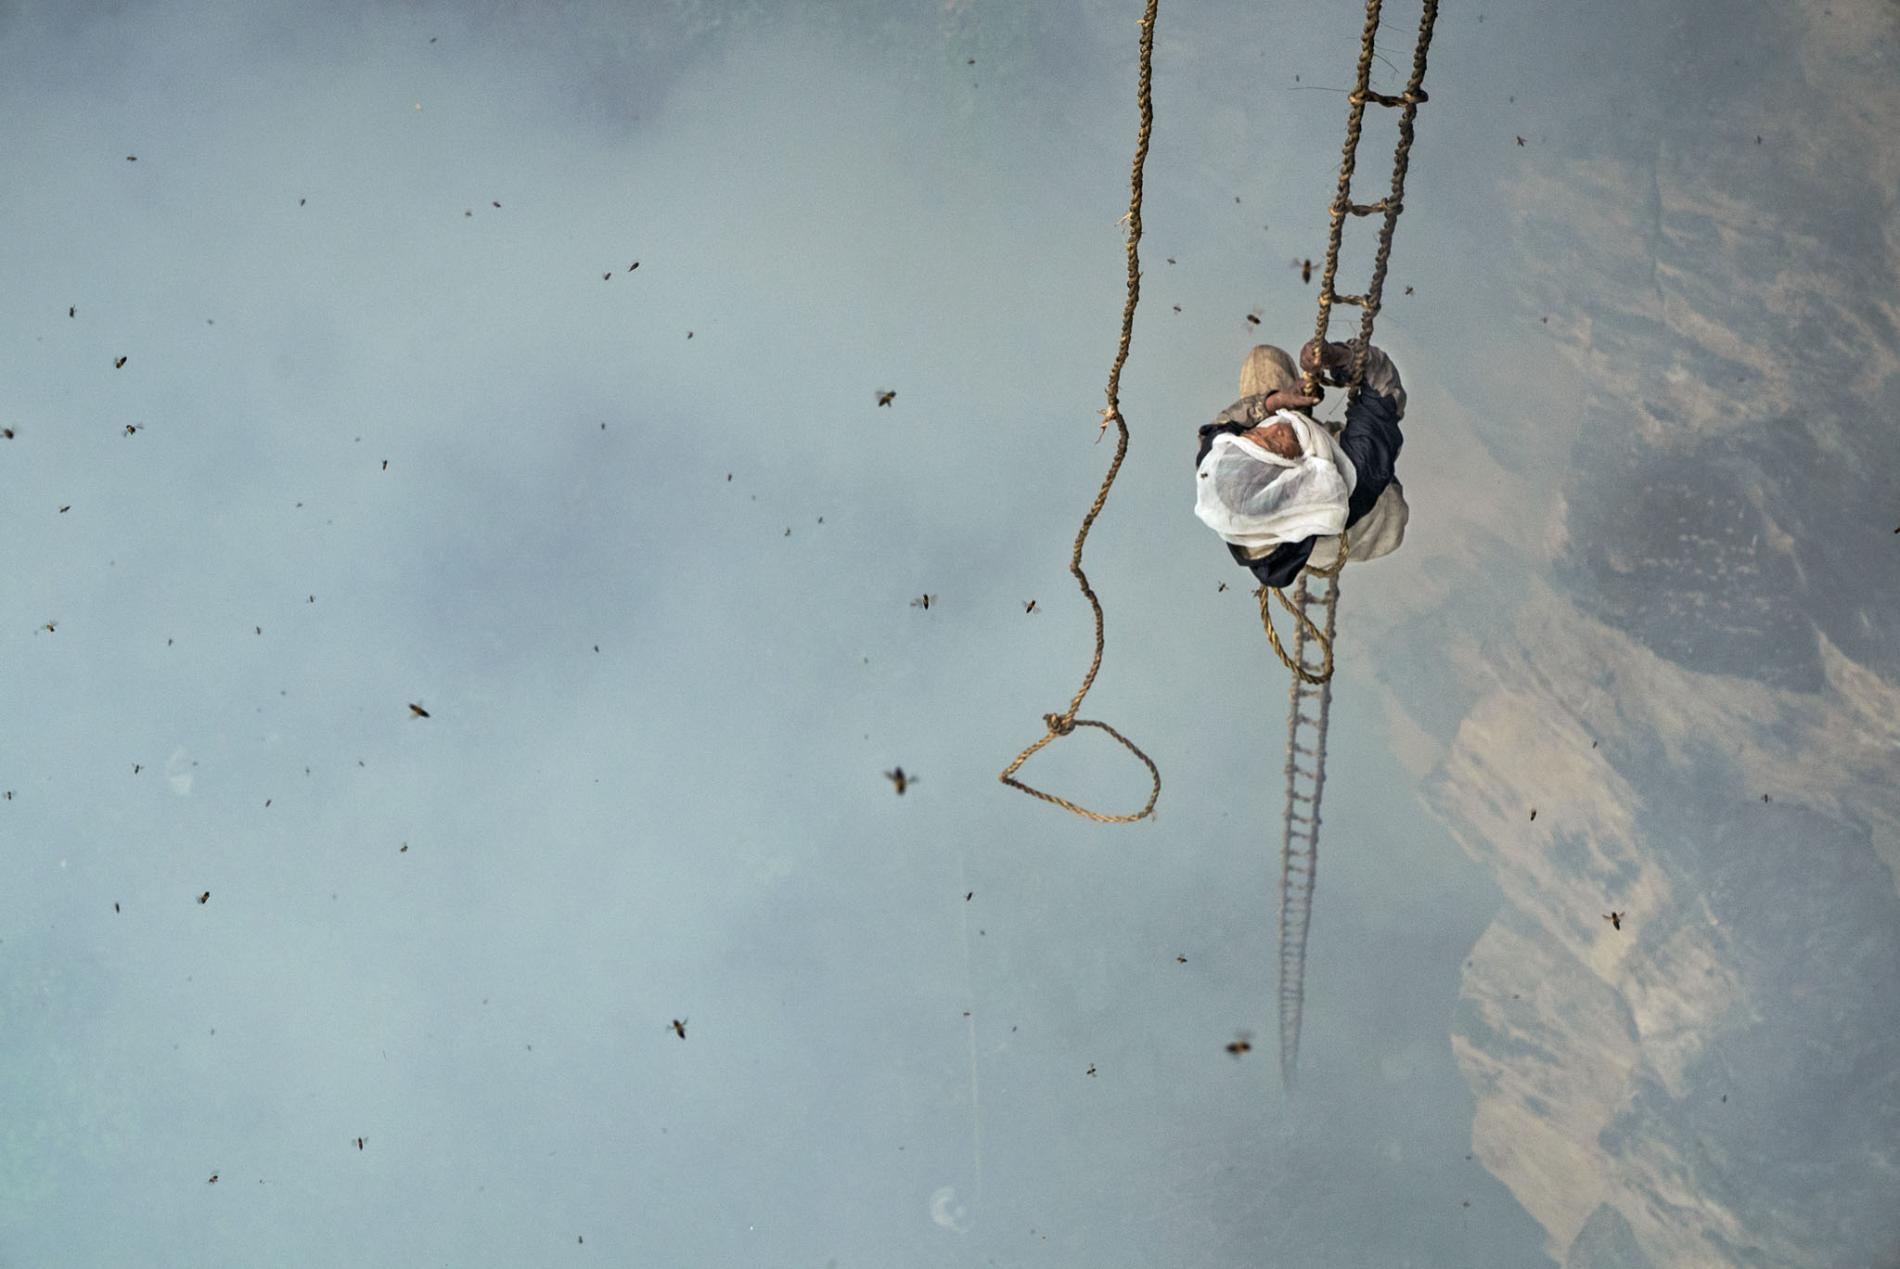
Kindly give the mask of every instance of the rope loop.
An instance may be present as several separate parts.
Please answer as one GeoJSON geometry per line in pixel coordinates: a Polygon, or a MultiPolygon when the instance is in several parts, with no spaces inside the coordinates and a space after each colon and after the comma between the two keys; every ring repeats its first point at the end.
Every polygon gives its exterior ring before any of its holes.
{"type": "Polygon", "coordinates": [[[1000,775],[1001,782],[1041,800],[1098,823],[1133,823],[1150,816],[1156,804],[1160,788],[1160,778],[1157,766],[1141,749],[1111,726],[1097,720],[1075,719],[1063,720],[1063,716],[1051,714],[1043,716],[1050,729],[1045,736],[1024,750],[1000,775]],[[1061,797],[1044,792],[1014,778],[1015,774],[1032,755],[1062,735],[1072,734],[1074,727],[1094,727],[1106,732],[1146,766],[1151,776],[1151,793],[1143,807],[1133,814],[1112,815],[1090,810],[1061,797]],[[1063,724],[1064,730],[1057,731],[1058,722],[1063,724]]]}

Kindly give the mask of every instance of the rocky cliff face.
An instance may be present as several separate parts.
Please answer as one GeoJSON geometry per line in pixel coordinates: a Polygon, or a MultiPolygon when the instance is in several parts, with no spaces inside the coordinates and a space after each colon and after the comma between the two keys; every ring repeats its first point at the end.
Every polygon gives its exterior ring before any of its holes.
{"type": "MultiPolygon", "coordinates": [[[[1452,608],[1415,595],[1408,622],[1436,622],[1462,679],[1456,722],[1444,720],[1443,694],[1404,673],[1397,630],[1384,681],[1408,744],[1430,757],[1429,800],[1468,853],[1491,869],[1509,904],[1471,953],[1451,1040],[1477,1100],[1474,1149],[1548,1232],[1551,1254],[1567,1266],[1900,1264],[1900,564],[1891,473],[1900,466],[1900,242],[1894,192],[1900,176],[1900,22],[1891,6],[1845,3],[1764,8],[1739,33],[1697,16],[1658,36],[1704,108],[1635,99],[1618,136],[1511,186],[1526,304],[1546,313],[1583,387],[1579,439],[1546,539],[1546,580],[1481,640],[1460,637],[1452,608]],[[1733,54],[1751,59],[1731,84],[1711,68],[1733,54]]],[[[1449,561],[1444,577],[1487,571],[1449,561]]]]}

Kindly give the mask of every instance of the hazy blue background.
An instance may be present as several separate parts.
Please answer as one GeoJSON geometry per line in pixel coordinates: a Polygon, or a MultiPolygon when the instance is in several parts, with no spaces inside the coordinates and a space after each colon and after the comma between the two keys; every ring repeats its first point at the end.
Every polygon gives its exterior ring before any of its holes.
{"type": "MultiPolygon", "coordinates": [[[[1362,15],[1347,4],[1161,6],[1140,310],[1121,398],[1134,441],[1084,561],[1109,617],[1106,665],[1083,711],[1128,733],[1163,770],[1154,822],[1102,828],[1003,789],[995,775],[1075,690],[1092,645],[1067,553],[1111,454],[1095,427],[1120,312],[1139,3],[936,2],[253,5],[0,3],[0,480],[0,1039],[0,1265],[1565,1265],[1869,1263],[1900,1250],[1895,965],[1894,505],[1896,12],[1887,4],[1520,6],[1443,10],[1380,333],[1409,387],[1406,548],[1347,576],[1299,1094],[1283,1101],[1273,1060],[1276,858],[1286,692],[1238,568],[1190,511],[1193,429],[1229,402],[1248,345],[1309,335],[1315,294],[1290,261],[1320,253],[1362,15]],[[1743,953],[1656,934],[1689,916],[1765,930],[1791,890],[1807,918],[1743,953]],[[1784,1014],[1849,1066],[1821,1082],[1785,1039],[1784,1014]],[[1742,1129],[1700,1071],[1720,1058],[1750,1092],[1742,1129]]],[[[1040,753],[1024,778],[1109,811],[1139,807],[1146,773],[1097,734],[1040,753]]],[[[1418,7],[1393,4],[1381,51],[1405,69],[1418,7]]],[[[1374,120],[1361,168],[1380,189],[1393,129],[1374,120]]]]}

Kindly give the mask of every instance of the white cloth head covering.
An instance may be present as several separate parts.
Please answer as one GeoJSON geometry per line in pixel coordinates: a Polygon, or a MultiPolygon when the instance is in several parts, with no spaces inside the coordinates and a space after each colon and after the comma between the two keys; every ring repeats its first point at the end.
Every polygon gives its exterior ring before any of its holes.
{"type": "Polygon", "coordinates": [[[1233,434],[1216,435],[1197,473],[1196,515],[1223,538],[1255,558],[1276,546],[1314,536],[1333,536],[1344,530],[1350,496],[1357,483],[1356,467],[1325,428],[1296,411],[1282,410],[1262,422],[1262,427],[1281,420],[1292,427],[1303,455],[1295,459],[1282,458],[1254,442],[1233,434]]]}

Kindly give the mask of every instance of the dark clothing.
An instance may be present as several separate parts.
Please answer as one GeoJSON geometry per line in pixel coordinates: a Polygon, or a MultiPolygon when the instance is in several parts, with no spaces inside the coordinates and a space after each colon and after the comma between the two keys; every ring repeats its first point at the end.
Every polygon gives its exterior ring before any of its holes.
{"type": "MultiPolygon", "coordinates": [[[[1394,400],[1366,387],[1348,404],[1345,427],[1336,440],[1356,468],[1356,483],[1348,501],[1347,528],[1367,514],[1394,477],[1396,459],[1404,441],[1399,426],[1400,408],[1394,400]]],[[[1278,589],[1291,584],[1305,565],[1317,541],[1311,535],[1297,542],[1282,543],[1261,559],[1250,560],[1239,546],[1227,544],[1236,561],[1250,570],[1263,585],[1278,589]]],[[[1262,396],[1243,398],[1199,430],[1201,441],[1196,460],[1197,471],[1208,455],[1214,436],[1248,431],[1265,420],[1262,396]]]]}

